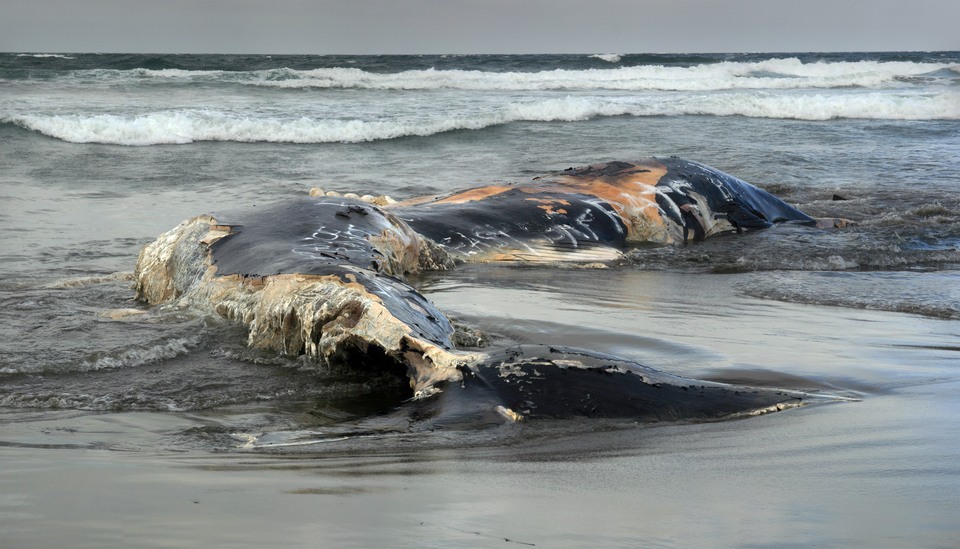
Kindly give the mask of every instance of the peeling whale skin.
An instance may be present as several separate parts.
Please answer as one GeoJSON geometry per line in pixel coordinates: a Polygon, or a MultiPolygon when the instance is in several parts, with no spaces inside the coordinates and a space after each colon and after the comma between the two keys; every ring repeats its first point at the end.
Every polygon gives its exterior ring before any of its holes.
{"type": "Polygon", "coordinates": [[[388,205],[389,209],[420,234],[433,240],[464,261],[584,261],[609,259],[625,246],[647,243],[680,244],[720,235],[763,229],[782,223],[827,227],[842,226],[848,223],[840,219],[816,220],[761,189],[707,166],[678,158],[662,158],[623,162],[614,162],[569,169],[514,186],[496,185],[473,188],[442,196],[424,197],[388,205]]]}
{"type": "Polygon", "coordinates": [[[745,388],[676,377],[624,359],[585,350],[540,346],[513,347],[486,352],[457,350],[450,339],[455,330],[444,314],[405,281],[405,275],[428,270],[447,270],[464,261],[591,261],[615,259],[625,246],[646,242],[677,244],[784,223],[836,227],[847,223],[842,220],[817,221],[759,189],[701,164],[672,158],[617,162],[566,170],[520,185],[479,187],[443,196],[414,199],[382,208],[356,199],[340,197],[306,197],[220,220],[205,215],[185,221],[142,249],[135,272],[137,299],[155,305],[171,303],[204,307],[248,327],[248,345],[306,357],[318,363],[377,362],[407,378],[412,398],[459,403],[448,407],[505,421],[543,418],[622,417],[645,421],[727,418],[779,410],[814,400],[808,396],[767,389],[745,388]],[[482,403],[472,408],[462,402],[482,403]]]}

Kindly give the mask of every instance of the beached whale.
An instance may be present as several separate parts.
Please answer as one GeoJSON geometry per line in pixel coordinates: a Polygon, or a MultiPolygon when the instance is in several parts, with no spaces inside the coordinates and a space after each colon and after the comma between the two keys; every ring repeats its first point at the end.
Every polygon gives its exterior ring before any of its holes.
{"type": "Polygon", "coordinates": [[[591,252],[600,258],[616,257],[624,247],[645,243],[680,244],[722,235],[761,229],[784,223],[823,227],[843,226],[848,222],[840,219],[814,219],[761,189],[705,165],[676,158],[661,158],[627,162],[614,162],[564,170],[520,185],[495,185],[472,188],[442,196],[422,197],[387,206],[420,234],[436,242],[458,258],[467,261],[570,261],[591,259],[591,252]]]}
{"type": "Polygon", "coordinates": [[[627,247],[640,243],[677,244],[784,223],[835,227],[846,223],[841,220],[815,220],[756,187],[697,163],[671,158],[610,163],[566,170],[519,185],[482,186],[444,196],[426,197],[379,207],[360,200],[335,196],[306,197],[220,220],[205,215],[186,221],[142,249],[135,271],[137,298],[151,304],[196,304],[249,327],[249,345],[307,357],[318,362],[374,364],[409,379],[410,396],[422,399],[455,399],[462,394],[481,404],[469,413],[495,413],[506,419],[585,416],[630,417],[645,421],[691,418],[720,418],[776,410],[801,404],[805,395],[765,389],[749,389],[676,377],[624,359],[584,350],[541,346],[523,346],[491,351],[457,349],[451,339],[455,329],[444,314],[403,280],[405,275],[427,270],[447,270],[462,262],[501,261],[521,262],[600,261],[615,259],[627,247]]]}

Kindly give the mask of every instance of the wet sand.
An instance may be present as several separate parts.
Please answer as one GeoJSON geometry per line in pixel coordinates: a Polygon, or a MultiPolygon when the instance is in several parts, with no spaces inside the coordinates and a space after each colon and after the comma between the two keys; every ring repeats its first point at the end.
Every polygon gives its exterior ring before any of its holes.
{"type": "Polygon", "coordinates": [[[960,540],[960,404],[955,323],[903,314],[764,301],[737,293],[744,275],[702,275],[566,269],[549,272],[476,268],[420,281],[431,300],[456,318],[515,339],[584,346],[625,355],[672,373],[833,394],[851,399],[740,420],[704,423],[639,425],[601,420],[520,423],[481,431],[443,431],[322,439],[305,429],[286,438],[308,444],[247,449],[205,443],[217,426],[235,430],[250,415],[288,416],[295,427],[298,413],[270,408],[182,413],[116,413],[6,411],[0,419],[0,525],[5,547],[184,547],[315,546],[487,547],[509,545],[548,547],[956,547],[960,540]],[[603,275],[606,287],[585,283],[603,275]]]}
{"type": "MultiPolygon", "coordinates": [[[[505,539],[547,547],[662,547],[955,547],[958,540],[956,470],[960,437],[955,418],[957,382],[936,389],[914,387],[852,405],[833,405],[727,423],[657,427],[581,433],[577,440],[561,433],[539,439],[538,447],[470,448],[371,452],[363,455],[298,456],[212,455],[144,455],[133,450],[2,448],[2,529],[6,547],[68,547],[325,546],[484,547],[502,544],[505,539]]],[[[144,414],[99,425],[128,441],[143,429],[181,427],[190,421],[144,414]]],[[[79,422],[78,431],[98,429],[96,417],[79,422]]]]}

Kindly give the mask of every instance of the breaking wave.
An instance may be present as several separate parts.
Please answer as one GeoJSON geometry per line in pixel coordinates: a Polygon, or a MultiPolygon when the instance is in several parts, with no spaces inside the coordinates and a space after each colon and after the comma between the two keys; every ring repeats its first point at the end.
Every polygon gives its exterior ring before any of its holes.
{"type": "Polygon", "coordinates": [[[47,58],[54,58],[70,60],[76,59],[76,57],[66,55],[62,54],[36,54],[22,53],[17,55],[17,57],[47,58]]]}
{"type": "Polygon", "coordinates": [[[622,55],[618,54],[594,54],[589,57],[598,59],[612,63],[617,63],[622,59],[622,55]]]}
{"type": "Polygon", "coordinates": [[[15,125],[69,142],[129,145],[181,144],[205,141],[316,143],[335,142],[355,143],[415,136],[426,136],[457,130],[475,130],[520,121],[578,121],[610,116],[660,116],[683,115],[736,116],[806,120],[861,119],[922,120],[960,120],[960,92],[944,91],[925,95],[910,95],[873,92],[837,95],[782,95],[771,93],[736,93],[702,94],[679,97],[665,95],[630,97],[573,97],[515,102],[496,107],[480,104],[452,113],[416,112],[411,115],[395,117],[346,118],[280,117],[245,112],[235,113],[199,109],[156,112],[137,116],[101,115],[10,115],[0,118],[0,122],[15,125]]]}
{"type": "Polygon", "coordinates": [[[778,60],[759,63],[724,63],[686,67],[643,66],[599,70],[595,69],[579,71],[557,70],[532,73],[492,73],[476,71],[437,71],[433,70],[411,71],[395,74],[375,74],[356,69],[321,69],[313,71],[272,71],[244,83],[287,88],[308,88],[433,89],[501,90],[518,91],[541,90],[594,90],[598,89],[632,91],[658,90],[663,91],[706,91],[750,89],[844,88],[849,87],[874,88],[901,78],[928,73],[935,68],[908,63],[911,67],[884,67],[873,62],[874,67],[858,69],[840,68],[826,63],[813,69],[799,63],[791,64],[778,60]]]}
{"type": "MultiPolygon", "coordinates": [[[[484,91],[588,90],[653,91],[712,91],[746,89],[761,90],[856,88],[867,89],[907,85],[956,84],[960,77],[960,64],[893,61],[824,62],[804,63],[796,58],[746,62],[724,62],[684,66],[644,65],[601,69],[570,70],[565,69],[499,72],[456,69],[451,70],[423,69],[394,72],[371,72],[359,68],[335,67],[302,70],[280,68],[252,71],[186,70],[178,68],[117,70],[103,69],[76,72],[73,78],[121,82],[130,80],[205,81],[290,89],[313,88],[340,89],[413,90],[448,89],[484,91]]],[[[598,54],[593,57],[612,63],[619,63],[621,56],[614,54],[598,54]]]]}

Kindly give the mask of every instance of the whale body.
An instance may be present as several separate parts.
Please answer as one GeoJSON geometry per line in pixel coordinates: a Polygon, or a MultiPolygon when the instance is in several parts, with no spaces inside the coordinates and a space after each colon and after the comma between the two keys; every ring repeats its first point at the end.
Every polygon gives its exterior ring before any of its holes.
{"type": "Polygon", "coordinates": [[[462,262],[520,262],[605,261],[617,258],[626,247],[642,243],[673,245],[788,223],[819,227],[843,226],[846,220],[816,220],[762,190],[702,164],[671,158],[609,163],[565,170],[524,184],[480,186],[442,196],[423,197],[380,207],[356,199],[340,197],[304,197],[221,220],[204,215],[184,222],[142,249],[135,271],[137,298],[151,304],[191,302],[248,326],[248,344],[324,362],[376,364],[407,379],[411,398],[448,399],[467,394],[506,421],[583,416],[634,418],[641,421],[724,418],[779,410],[811,401],[809,395],[766,389],[744,388],[677,377],[631,361],[582,349],[530,346],[491,350],[457,349],[452,340],[454,327],[445,315],[404,280],[408,273],[451,269],[462,262]]]}
{"type": "Polygon", "coordinates": [[[591,249],[598,258],[616,256],[624,247],[646,243],[666,245],[700,241],[710,237],[768,228],[778,223],[822,227],[842,226],[848,222],[838,219],[814,219],[763,190],[708,166],[676,158],[661,158],[624,162],[620,161],[564,170],[520,185],[495,185],[472,188],[441,196],[417,198],[387,206],[420,234],[433,240],[464,261],[568,261],[589,258],[591,249]]]}

